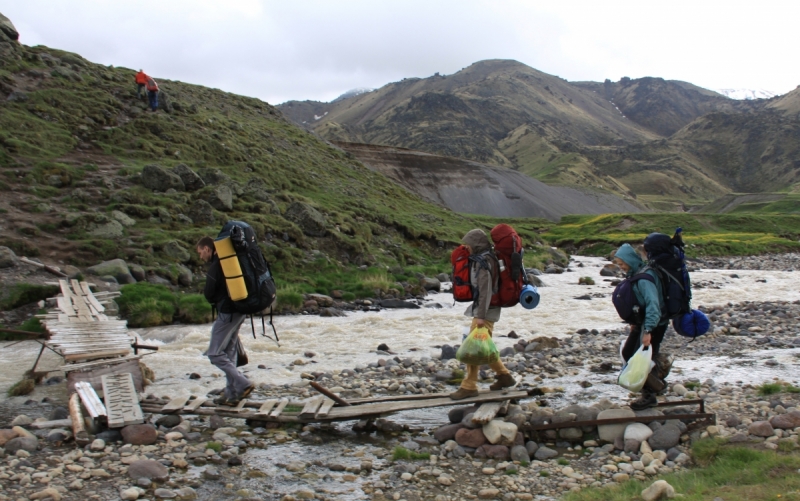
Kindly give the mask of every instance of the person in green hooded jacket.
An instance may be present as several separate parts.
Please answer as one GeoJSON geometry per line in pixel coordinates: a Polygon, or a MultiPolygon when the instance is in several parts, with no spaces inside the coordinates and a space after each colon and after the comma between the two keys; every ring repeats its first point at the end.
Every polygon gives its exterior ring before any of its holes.
{"type": "Polygon", "coordinates": [[[631,403],[630,407],[635,411],[657,406],[657,394],[665,388],[666,384],[664,380],[669,373],[672,363],[672,356],[660,353],[660,347],[669,324],[669,319],[661,313],[665,311],[665,304],[659,276],[655,270],[649,268],[637,251],[630,244],[625,243],[614,253],[614,262],[630,277],[644,272],[651,276],[655,281],[639,280],[634,283],[633,288],[638,304],[644,306],[644,316],[630,327],[630,332],[621,351],[623,359],[627,362],[638,350],[640,346],[651,347],[652,357],[656,364],[649,375],[643,388],[641,397],[631,403]]]}

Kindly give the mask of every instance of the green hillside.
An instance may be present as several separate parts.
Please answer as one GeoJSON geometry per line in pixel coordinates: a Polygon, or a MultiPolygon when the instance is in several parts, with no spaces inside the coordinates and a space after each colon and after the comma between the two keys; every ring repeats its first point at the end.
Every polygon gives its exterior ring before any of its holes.
{"type": "Polygon", "coordinates": [[[22,255],[37,256],[46,261],[84,266],[120,257],[166,277],[176,278],[172,265],[182,262],[199,272],[201,264],[194,255],[194,244],[202,235],[214,235],[227,219],[241,219],[253,224],[278,277],[307,289],[317,288],[317,282],[336,286],[323,277],[360,266],[400,266],[439,271],[448,269],[446,257],[450,249],[473,226],[491,227],[492,221],[472,219],[428,203],[285,119],[274,107],[262,101],[189,84],[158,79],[162,91],[160,110],[151,113],[135,94],[133,70],[93,64],[77,55],[41,46],[27,47],[7,40],[0,43],[0,85],[9,98],[0,102],[0,207],[4,222],[0,227],[0,243],[22,255]]]}

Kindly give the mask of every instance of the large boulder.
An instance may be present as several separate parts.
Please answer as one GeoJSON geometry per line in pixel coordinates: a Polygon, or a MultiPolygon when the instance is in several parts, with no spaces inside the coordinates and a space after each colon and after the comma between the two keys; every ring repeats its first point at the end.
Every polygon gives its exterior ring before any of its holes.
{"type": "Polygon", "coordinates": [[[251,178],[243,190],[245,195],[250,197],[255,200],[263,202],[271,202],[270,190],[262,178],[251,178]]]}
{"type": "Polygon", "coordinates": [[[653,434],[653,430],[645,424],[641,423],[630,423],[626,428],[624,434],[624,440],[634,440],[640,443],[644,441],[649,439],[653,434]]]}
{"type": "Polygon", "coordinates": [[[679,427],[671,423],[669,423],[657,429],[647,441],[650,446],[653,450],[667,450],[679,444],[680,440],[681,432],[679,427]]]}
{"type": "Polygon", "coordinates": [[[455,433],[454,438],[457,443],[463,447],[477,448],[485,444],[487,440],[482,430],[480,429],[474,429],[462,428],[455,433]]]}
{"type": "Polygon", "coordinates": [[[613,277],[618,275],[622,270],[615,264],[611,263],[606,265],[601,269],[600,274],[602,276],[613,277]]]}
{"type": "Polygon", "coordinates": [[[125,443],[133,445],[153,445],[157,440],[158,435],[154,426],[149,424],[138,424],[134,425],[129,425],[121,429],[122,438],[125,443]]]}
{"type": "Polygon", "coordinates": [[[111,217],[118,222],[124,227],[131,227],[135,225],[136,221],[132,218],[123,212],[116,210],[111,212],[111,217]]]}
{"type": "Polygon", "coordinates": [[[98,276],[111,276],[115,278],[117,282],[122,284],[135,283],[136,279],[132,275],[127,263],[122,259],[118,258],[95,265],[90,267],[86,270],[88,274],[98,276]]]}
{"type": "Polygon", "coordinates": [[[203,169],[198,169],[197,174],[199,175],[206,185],[213,185],[226,184],[231,182],[231,178],[218,169],[206,168],[201,168],[203,169]]]}
{"type": "MultiPolygon", "coordinates": [[[[607,424],[598,426],[598,435],[600,440],[605,442],[614,443],[615,441],[624,439],[624,434],[628,424],[623,423],[621,424],[607,424]]],[[[634,411],[629,408],[622,408],[618,409],[610,409],[599,412],[597,416],[597,420],[620,418],[628,418],[635,417],[634,411]]]]}
{"type": "Polygon", "coordinates": [[[13,250],[9,248],[4,246],[0,246],[0,268],[7,268],[15,266],[20,262],[13,250]]]}
{"type": "Polygon", "coordinates": [[[748,432],[752,435],[760,437],[771,437],[774,433],[774,429],[769,421],[756,421],[748,426],[748,432]]]}
{"type": "Polygon", "coordinates": [[[494,419],[484,425],[482,429],[484,435],[489,442],[494,445],[514,445],[515,438],[518,430],[515,424],[496,419],[494,419]]]}
{"type": "Polygon", "coordinates": [[[185,187],[181,177],[174,173],[170,172],[159,166],[154,164],[146,165],[141,174],[142,184],[149,189],[160,192],[164,192],[171,188],[177,191],[184,191],[185,187]]]}
{"type": "Polygon", "coordinates": [[[327,233],[326,222],[322,214],[313,207],[308,204],[300,202],[294,202],[288,207],[284,216],[287,220],[291,221],[298,225],[304,234],[313,237],[324,237],[327,233]]]}
{"type": "Polygon", "coordinates": [[[38,445],[38,440],[34,437],[18,437],[10,440],[5,444],[4,449],[7,454],[15,454],[19,450],[24,450],[30,453],[36,452],[38,445]]]}
{"type": "Polygon", "coordinates": [[[191,259],[191,255],[188,250],[185,249],[182,244],[175,240],[172,240],[163,245],[162,250],[164,254],[171,258],[175,260],[183,263],[187,262],[191,259]]]}
{"type": "Polygon", "coordinates": [[[0,15],[0,33],[8,39],[12,41],[18,41],[19,37],[19,34],[10,19],[1,14],[0,15]]]}
{"type": "Polygon", "coordinates": [[[421,280],[421,286],[427,291],[432,291],[439,292],[441,289],[441,281],[437,278],[427,277],[422,279],[421,280]]]}
{"type": "Polygon", "coordinates": [[[165,466],[157,461],[147,459],[149,460],[141,460],[133,461],[128,467],[128,474],[133,480],[137,480],[141,478],[145,478],[152,481],[163,482],[169,479],[169,469],[165,466]]]}
{"type": "Polygon", "coordinates": [[[796,410],[783,414],[772,417],[769,421],[772,427],[778,429],[789,430],[800,427],[800,411],[796,410]]]}
{"type": "Polygon", "coordinates": [[[189,208],[187,212],[188,217],[196,224],[201,225],[211,225],[215,223],[215,220],[213,208],[206,200],[196,200],[189,208]]]}
{"type": "Polygon", "coordinates": [[[207,196],[207,200],[214,209],[227,212],[233,210],[233,193],[231,189],[228,185],[221,185],[213,188],[207,196]]]}
{"type": "Polygon", "coordinates": [[[179,164],[172,169],[173,173],[179,176],[187,191],[196,191],[203,188],[207,185],[199,175],[185,164],[179,164]]]}
{"type": "Polygon", "coordinates": [[[124,228],[122,224],[115,220],[99,225],[90,231],[89,235],[96,238],[107,239],[115,239],[124,236],[124,228]]]}

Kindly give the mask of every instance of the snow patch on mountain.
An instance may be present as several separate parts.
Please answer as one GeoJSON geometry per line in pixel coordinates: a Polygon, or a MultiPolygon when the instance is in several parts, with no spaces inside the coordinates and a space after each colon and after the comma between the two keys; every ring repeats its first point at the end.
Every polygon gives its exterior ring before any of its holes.
{"type": "Polygon", "coordinates": [[[370,92],[375,89],[367,88],[356,88],[348,91],[344,93],[331,102],[334,102],[350,98],[366,93],[370,92]]]}
{"type": "Polygon", "coordinates": [[[776,93],[763,89],[718,89],[715,91],[729,98],[739,100],[769,99],[776,96],[776,93]]]}

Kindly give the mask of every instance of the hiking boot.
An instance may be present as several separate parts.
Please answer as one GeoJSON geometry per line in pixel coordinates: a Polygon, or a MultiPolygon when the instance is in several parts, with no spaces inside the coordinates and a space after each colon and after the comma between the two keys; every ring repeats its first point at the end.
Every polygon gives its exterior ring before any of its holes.
{"type": "Polygon", "coordinates": [[[213,399],[213,403],[217,405],[231,406],[235,406],[239,402],[230,400],[223,394],[213,399]]]}
{"type": "Polygon", "coordinates": [[[510,374],[503,374],[498,376],[496,382],[489,386],[491,391],[497,391],[510,387],[515,386],[517,383],[513,376],[510,374]]]}
{"type": "Polygon", "coordinates": [[[452,400],[461,400],[467,398],[478,396],[479,393],[478,390],[469,390],[464,388],[460,388],[455,392],[454,392],[449,395],[452,400]]]}
{"type": "Polygon", "coordinates": [[[635,411],[645,410],[644,409],[656,407],[658,405],[658,401],[655,393],[647,391],[643,391],[642,396],[629,404],[630,408],[635,411]]]}
{"type": "Polygon", "coordinates": [[[237,400],[241,400],[246,398],[251,394],[255,387],[256,386],[252,384],[243,390],[243,392],[238,396],[237,400]]]}

